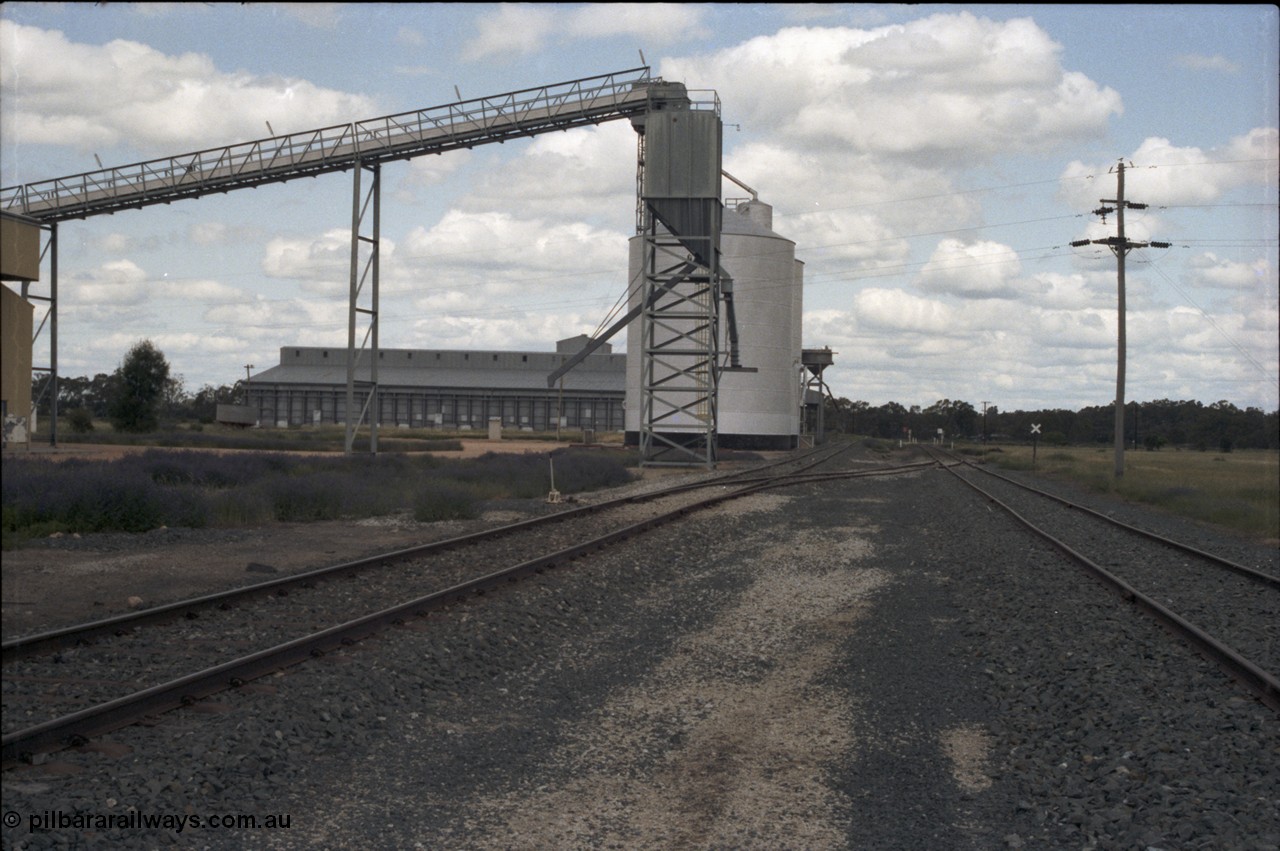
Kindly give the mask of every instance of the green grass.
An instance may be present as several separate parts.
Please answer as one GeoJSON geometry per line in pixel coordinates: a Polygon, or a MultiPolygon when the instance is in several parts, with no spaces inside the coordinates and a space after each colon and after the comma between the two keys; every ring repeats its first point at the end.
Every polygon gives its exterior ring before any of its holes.
{"type": "MultiPolygon", "coordinates": [[[[1186,518],[1219,526],[1269,541],[1280,540],[1280,453],[1266,450],[1244,450],[1227,453],[1163,450],[1126,452],[1123,477],[1114,477],[1114,449],[1110,447],[1056,447],[1035,453],[1034,473],[1073,483],[1097,492],[1152,506],[1186,518]]],[[[987,454],[987,459],[1001,468],[1033,471],[1031,446],[1002,446],[1000,452],[987,454]]]]}

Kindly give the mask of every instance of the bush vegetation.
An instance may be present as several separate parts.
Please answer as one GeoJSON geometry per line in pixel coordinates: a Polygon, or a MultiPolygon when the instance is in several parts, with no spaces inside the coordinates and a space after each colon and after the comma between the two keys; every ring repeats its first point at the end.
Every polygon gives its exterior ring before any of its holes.
{"type": "Polygon", "coordinates": [[[619,485],[632,479],[627,465],[635,463],[622,451],[567,450],[523,455],[490,453],[473,460],[441,460],[429,455],[396,454],[340,456],[252,452],[223,454],[184,450],[153,449],[110,461],[71,459],[59,462],[39,458],[7,457],[3,473],[3,546],[8,549],[28,539],[57,533],[142,532],[161,527],[227,527],[272,522],[301,522],[384,515],[408,511],[421,521],[475,517],[486,500],[540,498],[550,490],[553,462],[556,491],[571,493],[619,485]]]}
{"type": "Polygon", "coordinates": [[[170,379],[170,368],[162,352],[148,339],[137,343],[129,351],[115,374],[115,390],[108,407],[108,414],[116,431],[141,433],[155,430],[159,423],[159,414],[165,391],[170,379]]]}
{"type": "MultiPolygon", "coordinates": [[[[343,453],[345,446],[345,429],[340,426],[276,429],[247,429],[216,425],[192,424],[184,428],[168,428],[146,433],[115,432],[107,422],[98,429],[91,417],[86,424],[83,416],[74,410],[59,420],[65,423],[70,433],[60,429],[59,442],[69,444],[120,445],[137,445],[182,448],[241,449],[343,453]]],[[[379,438],[379,451],[389,453],[431,451],[456,451],[463,447],[457,434],[423,429],[409,430],[396,429],[389,437],[384,430],[379,438]]],[[[368,445],[367,433],[360,436],[362,449],[368,445]]]]}

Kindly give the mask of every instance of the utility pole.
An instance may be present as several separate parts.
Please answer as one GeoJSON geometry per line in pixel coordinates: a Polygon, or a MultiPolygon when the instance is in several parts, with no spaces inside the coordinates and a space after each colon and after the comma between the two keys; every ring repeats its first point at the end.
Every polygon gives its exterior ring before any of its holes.
{"type": "Polygon", "coordinates": [[[1123,478],[1125,442],[1124,422],[1126,351],[1125,258],[1128,252],[1135,248],[1152,247],[1169,248],[1172,244],[1161,242],[1134,242],[1126,239],[1124,213],[1126,209],[1146,209],[1148,205],[1126,201],[1124,195],[1124,180],[1125,164],[1122,159],[1116,168],[1117,180],[1117,199],[1101,199],[1103,204],[1114,204],[1114,207],[1102,207],[1092,212],[1102,217],[1104,224],[1106,215],[1115,212],[1117,217],[1117,236],[1098,240],[1078,240],[1070,243],[1074,248],[1091,244],[1110,246],[1117,259],[1118,323],[1118,342],[1114,437],[1114,477],[1123,478]]]}

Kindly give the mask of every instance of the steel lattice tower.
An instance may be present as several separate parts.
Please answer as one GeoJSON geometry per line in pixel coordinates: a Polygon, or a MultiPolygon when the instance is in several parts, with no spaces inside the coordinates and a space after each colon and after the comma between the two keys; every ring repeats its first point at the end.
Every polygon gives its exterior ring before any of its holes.
{"type": "Polygon", "coordinates": [[[649,85],[649,110],[631,120],[639,134],[638,225],[643,241],[643,273],[640,316],[641,322],[640,451],[642,465],[715,465],[716,456],[721,290],[720,242],[723,207],[720,197],[722,127],[718,101],[694,104],[684,86],[673,82],[649,85]]]}

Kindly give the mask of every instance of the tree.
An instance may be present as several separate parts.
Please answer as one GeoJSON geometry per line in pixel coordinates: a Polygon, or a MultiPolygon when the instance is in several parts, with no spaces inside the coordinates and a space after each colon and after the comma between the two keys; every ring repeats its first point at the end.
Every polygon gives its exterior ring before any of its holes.
{"type": "Polygon", "coordinates": [[[215,418],[217,405],[221,403],[234,404],[239,397],[240,389],[244,382],[236,382],[233,386],[223,385],[216,387],[210,384],[206,384],[190,399],[190,415],[203,423],[212,423],[215,418]]]}
{"type": "Polygon", "coordinates": [[[115,389],[118,378],[115,374],[97,373],[91,381],[86,378],[81,380],[86,381],[86,388],[81,404],[91,410],[95,416],[103,418],[108,416],[110,401],[116,394],[115,389]]]}
{"type": "Polygon", "coordinates": [[[81,407],[71,408],[67,413],[67,421],[72,432],[79,434],[83,434],[94,430],[92,418],[92,414],[87,408],[81,407]]]}
{"type": "Polygon", "coordinates": [[[867,421],[867,415],[871,408],[868,402],[859,400],[849,403],[850,419],[850,426],[849,431],[853,434],[860,434],[859,427],[866,429],[869,424],[867,421]]]}
{"type": "Polygon", "coordinates": [[[960,400],[941,399],[922,412],[925,417],[925,427],[930,433],[928,437],[932,437],[937,429],[943,429],[944,436],[969,435],[974,433],[977,415],[971,403],[960,400]]]}
{"type": "Polygon", "coordinates": [[[116,431],[137,432],[153,431],[159,426],[158,411],[166,391],[170,368],[162,352],[155,347],[150,340],[143,340],[133,346],[116,372],[116,392],[109,405],[109,417],[116,431]]]}

